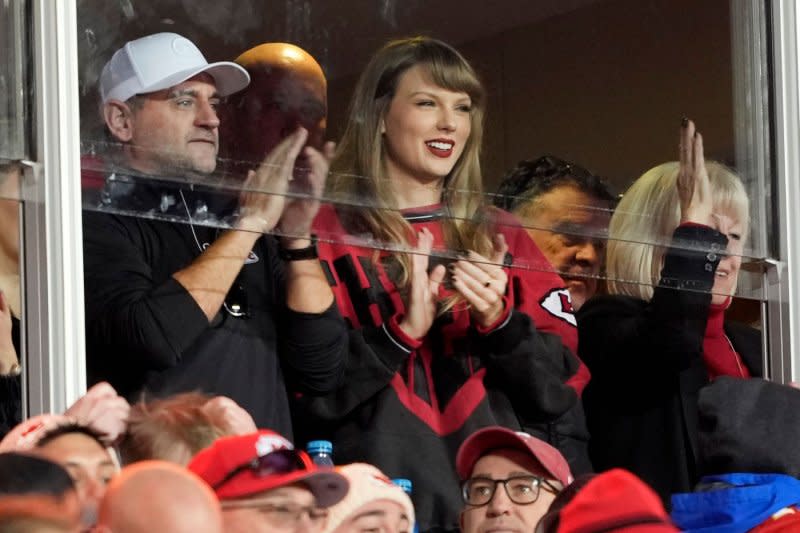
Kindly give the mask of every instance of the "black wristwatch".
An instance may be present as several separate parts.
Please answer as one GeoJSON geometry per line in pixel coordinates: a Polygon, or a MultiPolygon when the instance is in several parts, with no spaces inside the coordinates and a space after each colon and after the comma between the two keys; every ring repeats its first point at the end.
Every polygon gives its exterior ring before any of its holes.
{"type": "Polygon", "coordinates": [[[311,244],[305,248],[295,249],[288,249],[281,247],[279,249],[279,256],[286,261],[296,261],[314,259],[318,259],[317,240],[316,235],[313,234],[310,236],[311,244]]]}

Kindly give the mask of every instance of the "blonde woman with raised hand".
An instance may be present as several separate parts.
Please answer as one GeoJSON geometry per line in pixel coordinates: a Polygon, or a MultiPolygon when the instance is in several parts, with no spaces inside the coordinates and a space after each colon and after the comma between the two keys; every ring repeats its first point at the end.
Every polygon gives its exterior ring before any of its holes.
{"type": "Polygon", "coordinates": [[[691,491],[701,473],[697,452],[698,391],[711,380],[724,375],[744,378],[761,375],[760,337],[756,330],[724,321],[724,314],[735,292],[749,220],[749,202],[741,180],[727,167],[704,159],[703,139],[692,122],[684,118],[680,134],[680,161],[661,164],[642,175],[623,196],[610,222],[607,265],[609,295],[592,298],[578,313],[580,353],[593,375],[585,393],[584,403],[591,436],[590,455],[597,471],[619,466],[629,469],[653,486],[668,505],[671,493],[691,491]]]}

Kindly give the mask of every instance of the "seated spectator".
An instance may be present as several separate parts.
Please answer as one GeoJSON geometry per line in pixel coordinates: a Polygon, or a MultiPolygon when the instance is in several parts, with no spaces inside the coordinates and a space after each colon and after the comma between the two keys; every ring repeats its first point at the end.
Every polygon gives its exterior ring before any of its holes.
{"type": "Polygon", "coordinates": [[[349,481],[349,489],[345,498],[330,508],[324,533],[356,533],[378,531],[385,533],[410,533],[414,528],[414,508],[409,496],[374,466],[362,463],[355,463],[339,467],[337,471],[349,481]]]}
{"type": "Polygon", "coordinates": [[[798,416],[800,409],[800,389],[758,379],[743,380],[727,377],[721,377],[700,391],[698,402],[699,412],[699,441],[702,471],[706,474],[692,493],[672,495],[672,518],[683,530],[695,532],[718,531],[722,533],[744,531],[771,532],[800,530],[800,482],[796,479],[800,472],[800,456],[796,444],[800,435],[798,416]]]}
{"type": "Polygon", "coordinates": [[[109,486],[101,505],[96,533],[148,533],[159,531],[174,533],[222,533],[222,520],[219,502],[207,485],[194,474],[172,463],[160,461],[144,461],[125,468],[109,486]]]}
{"type": "Polygon", "coordinates": [[[71,533],[86,532],[81,527],[79,517],[79,507],[76,500],[57,501],[47,495],[22,495],[0,497],[0,533],[71,533]]]}
{"type": "Polygon", "coordinates": [[[682,123],[680,161],[657,166],[640,177],[624,195],[610,222],[607,259],[608,295],[594,297],[578,313],[580,355],[594,376],[583,397],[590,434],[590,455],[596,470],[623,467],[639,476],[656,490],[668,506],[671,493],[690,491],[699,478],[697,393],[713,379],[726,375],[739,378],[762,375],[761,335],[750,327],[725,322],[725,312],[736,289],[749,220],[749,202],[742,181],[722,164],[704,161],[703,138],[688,119],[682,123]]]}
{"type": "Polygon", "coordinates": [[[558,493],[573,481],[569,466],[559,451],[542,441],[527,434],[496,426],[477,431],[464,442],[459,450],[456,461],[457,472],[462,481],[462,497],[465,504],[460,516],[461,532],[466,533],[486,532],[498,528],[521,531],[531,531],[546,512],[558,493]]]}
{"type": "Polygon", "coordinates": [[[89,389],[86,394],[78,399],[63,415],[49,414],[37,415],[17,425],[0,442],[0,452],[25,450],[34,448],[42,436],[60,427],[76,425],[86,427],[94,433],[108,446],[115,444],[126,428],[126,423],[130,407],[125,399],[119,396],[108,383],[101,382],[89,389]]]}
{"type": "Polygon", "coordinates": [[[800,440],[800,390],[795,386],[788,386],[760,379],[741,380],[729,377],[721,377],[701,390],[698,398],[699,418],[699,451],[704,475],[744,472],[777,473],[788,475],[796,478],[800,477],[800,450],[796,445],[800,440]]]}
{"type": "Polygon", "coordinates": [[[621,469],[616,469],[581,480],[582,487],[575,491],[570,491],[557,499],[536,527],[536,533],[675,533],[679,531],[671,522],[657,495],[644,483],[631,473],[621,469]]]}
{"type": "Polygon", "coordinates": [[[72,499],[77,506],[78,500],[75,485],[69,473],[60,464],[35,456],[12,452],[0,453],[0,498],[10,495],[19,495],[36,494],[49,496],[59,501],[72,499]]]}
{"type": "Polygon", "coordinates": [[[110,481],[118,472],[118,467],[98,434],[85,427],[77,425],[67,425],[58,427],[40,437],[33,451],[36,455],[60,464],[68,471],[76,486],[82,510],[81,516],[85,526],[91,526],[95,523],[98,506],[110,481]]]}
{"type": "Polygon", "coordinates": [[[511,212],[519,218],[536,244],[566,283],[569,290],[573,307],[576,311],[596,293],[605,252],[607,230],[615,200],[602,179],[579,166],[552,156],[544,156],[534,160],[523,160],[503,178],[494,200],[496,206],[511,212]]]}
{"type": "Polygon", "coordinates": [[[197,454],[188,465],[189,469],[205,480],[215,492],[222,506],[225,533],[319,532],[324,526],[328,513],[326,509],[343,499],[348,489],[347,479],[333,470],[317,467],[305,452],[294,450],[292,444],[279,434],[265,429],[246,435],[219,438],[213,445],[197,454]]]}
{"type": "Polygon", "coordinates": [[[209,446],[221,436],[249,433],[257,430],[251,416],[232,400],[225,397],[212,397],[199,393],[183,393],[165,398],[139,402],[132,407],[128,420],[127,431],[119,446],[123,464],[152,459],[156,459],[186,465],[195,454],[209,446]]]}

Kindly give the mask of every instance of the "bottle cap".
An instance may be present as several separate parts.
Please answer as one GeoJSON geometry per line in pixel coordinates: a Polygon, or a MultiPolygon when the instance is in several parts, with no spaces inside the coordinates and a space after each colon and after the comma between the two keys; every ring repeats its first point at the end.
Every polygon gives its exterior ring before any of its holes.
{"type": "Polygon", "coordinates": [[[405,493],[410,495],[412,492],[413,484],[409,479],[401,478],[395,478],[390,480],[396,485],[403,489],[405,493]]]}
{"type": "Polygon", "coordinates": [[[326,440],[315,440],[307,443],[306,447],[306,451],[312,455],[316,454],[323,453],[331,454],[333,450],[333,446],[331,442],[326,440]]]}

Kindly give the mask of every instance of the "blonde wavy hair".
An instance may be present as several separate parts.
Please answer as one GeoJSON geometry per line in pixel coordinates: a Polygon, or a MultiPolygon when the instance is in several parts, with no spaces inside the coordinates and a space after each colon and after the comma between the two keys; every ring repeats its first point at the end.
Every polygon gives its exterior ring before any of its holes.
{"type": "MultiPolygon", "coordinates": [[[[488,257],[492,250],[492,240],[488,229],[480,165],[480,157],[486,101],[484,89],[475,72],[463,56],[446,43],[428,37],[414,37],[389,42],[374,55],[360,77],[350,104],[347,125],[332,165],[334,196],[344,203],[361,204],[356,207],[339,207],[343,222],[351,234],[367,233],[379,242],[403,249],[414,235],[412,228],[397,209],[386,168],[386,148],[381,129],[382,120],[388,111],[401,76],[413,66],[420,65],[424,67],[432,82],[445,89],[468,94],[471,100],[471,132],[462,154],[444,181],[442,199],[445,211],[443,227],[446,244],[449,250],[473,250],[488,257]]],[[[409,254],[396,254],[400,267],[397,283],[402,292],[409,286],[410,260],[409,254]]]]}
{"type": "MultiPolygon", "coordinates": [[[[680,164],[675,161],[662,164],[647,171],[625,192],[610,221],[606,260],[607,286],[610,294],[619,294],[637,297],[648,301],[652,298],[654,286],[659,282],[665,253],[670,243],[672,234],[680,222],[680,206],[676,185],[680,164]]],[[[749,199],[740,178],[729,168],[718,162],[706,161],[715,213],[731,213],[735,219],[743,225],[742,239],[747,235],[749,222],[749,199]]]]}

